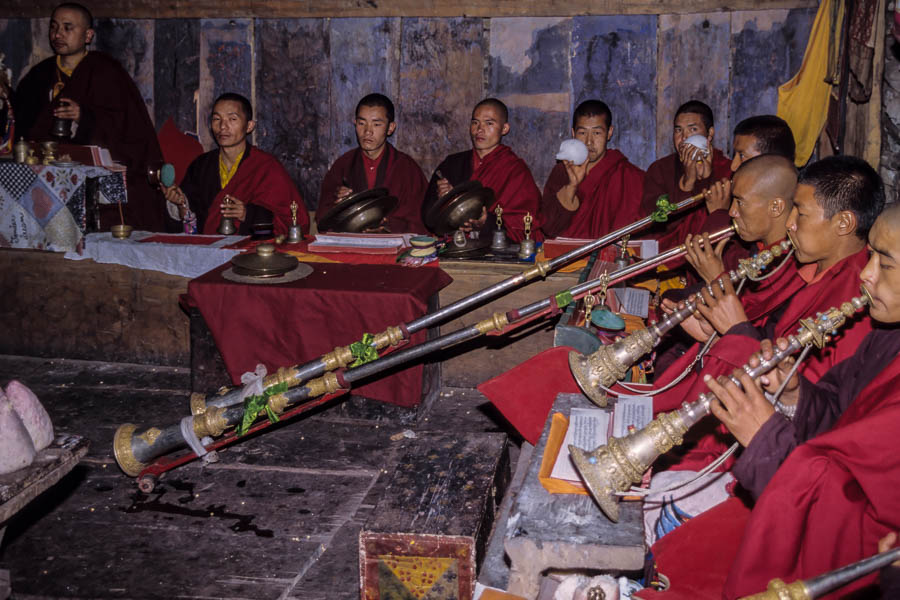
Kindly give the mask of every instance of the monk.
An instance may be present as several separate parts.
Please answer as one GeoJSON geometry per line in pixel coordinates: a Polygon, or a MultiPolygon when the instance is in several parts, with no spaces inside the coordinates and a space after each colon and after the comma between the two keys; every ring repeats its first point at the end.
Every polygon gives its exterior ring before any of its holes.
{"type": "Polygon", "coordinates": [[[423,206],[423,216],[444,195],[456,185],[468,180],[476,180],[494,191],[495,201],[483,211],[480,218],[471,220],[466,229],[478,231],[480,235],[490,237],[489,231],[496,221],[487,218],[488,213],[493,212],[498,204],[502,207],[504,225],[508,235],[513,241],[520,242],[524,237],[524,216],[529,212],[534,220],[532,239],[541,240],[538,220],[540,201],[540,192],[526,163],[507,146],[502,143],[502,138],[509,133],[508,110],[505,104],[494,98],[488,98],[475,105],[470,124],[470,136],[473,148],[447,157],[437,168],[429,183],[423,206]]]}
{"type": "Polygon", "coordinates": [[[421,219],[421,208],[427,182],[419,165],[408,155],[394,148],[387,139],[396,131],[395,109],[390,99],[381,94],[369,94],[360,100],[356,108],[354,123],[358,146],[339,157],[326,174],[322,184],[316,216],[318,222],[338,203],[352,193],[379,187],[387,188],[389,194],[398,198],[398,205],[374,231],[402,233],[407,232],[424,233],[425,229],[421,219]]]}
{"type": "MultiPolygon", "coordinates": [[[[891,545],[897,538],[888,534],[900,528],[900,508],[896,491],[900,488],[900,455],[895,451],[900,426],[900,329],[900,207],[891,204],[878,218],[868,237],[871,255],[859,276],[872,298],[868,313],[881,325],[869,333],[851,356],[831,368],[816,384],[804,376],[789,381],[779,402],[792,407],[791,416],[775,411],[762,392],[782,383],[789,361],[756,382],[740,370],[734,373],[746,392],[722,378],[706,381],[717,399],[710,407],[746,449],[735,471],[754,496],[752,511],[735,498],[688,522],[653,547],[659,569],[669,577],[673,590],[661,594],[645,591],[638,594],[644,598],[734,599],[764,590],[769,580],[776,577],[786,581],[809,578],[861,559],[891,545]],[[690,555],[691,566],[675,554],[690,555]],[[701,563],[704,573],[694,574],[701,563]],[[703,539],[703,545],[690,542],[703,539]]],[[[873,573],[840,589],[841,597],[871,585],[878,575],[873,573]]],[[[771,359],[773,344],[763,342],[761,356],[771,359]]],[[[847,298],[834,296],[832,305],[847,298]]],[[[775,343],[785,348],[785,338],[775,343]]]]}
{"type": "MultiPolygon", "coordinates": [[[[127,166],[127,204],[123,207],[126,222],[138,229],[160,231],[164,229],[164,201],[158,190],[150,186],[147,176],[148,166],[162,163],[163,159],[155,130],[140,92],[127,73],[117,61],[108,55],[88,48],[95,35],[91,13],[79,3],[63,3],[52,12],[48,38],[55,54],[32,68],[19,84],[13,100],[16,111],[16,135],[34,141],[52,140],[52,126],[55,119],[71,120],[71,136],[62,140],[77,144],[97,145],[108,149],[113,159],[127,166]]],[[[101,229],[119,222],[118,207],[100,205],[101,229]]]]}
{"type": "Polygon", "coordinates": [[[559,161],[550,174],[543,191],[541,207],[541,226],[545,237],[597,238],[640,219],[640,205],[643,182],[643,171],[629,162],[619,150],[607,148],[613,134],[612,113],[608,106],[600,100],[586,100],[577,107],[573,114],[572,135],[588,147],[588,160],[580,166],[568,160],[559,161]]]}
{"type": "MultiPolygon", "coordinates": [[[[680,106],[676,112],[673,125],[673,142],[676,152],[660,159],[650,165],[645,176],[640,214],[647,215],[656,210],[656,202],[661,195],[667,194],[670,202],[678,202],[709,189],[712,185],[729,179],[731,174],[730,162],[720,150],[713,148],[712,143],[715,131],[713,113],[709,106],[697,100],[692,100],[680,106]],[[699,134],[706,138],[710,151],[706,154],[698,153],[694,147],[685,143],[686,138],[699,134]]],[[[651,231],[658,240],[660,251],[666,250],[681,243],[687,234],[699,232],[708,215],[717,210],[728,208],[727,198],[720,196],[717,205],[713,203],[717,198],[707,195],[705,204],[679,213],[672,221],[651,231]]]]}
{"type": "Polygon", "coordinates": [[[247,235],[254,233],[255,227],[272,228],[275,234],[286,234],[292,222],[291,204],[296,203],[297,223],[304,233],[308,232],[309,219],[302,199],[288,173],[275,157],[251,145],[246,137],[255,129],[252,106],[247,98],[235,93],[223,93],[214,102],[210,118],[210,129],[218,147],[198,157],[190,164],[180,185],[163,188],[169,207],[170,216],[181,220],[187,232],[215,234],[223,217],[233,218],[238,234],[247,235]]]}

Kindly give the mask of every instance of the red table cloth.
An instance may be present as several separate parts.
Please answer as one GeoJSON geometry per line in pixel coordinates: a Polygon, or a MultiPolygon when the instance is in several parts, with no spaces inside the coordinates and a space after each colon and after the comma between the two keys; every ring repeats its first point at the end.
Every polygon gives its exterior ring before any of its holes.
{"type": "MultiPolygon", "coordinates": [[[[220,274],[231,265],[226,264],[190,281],[188,287],[189,302],[198,307],[208,326],[222,355],[233,384],[238,385],[243,372],[253,371],[258,363],[264,364],[271,374],[279,367],[305,363],[318,358],[338,346],[344,346],[361,339],[364,333],[379,333],[388,327],[411,321],[426,313],[428,298],[453,280],[439,268],[410,268],[392,265],[354,265],[335,263],[309,263],[314,272],[302,280],[279,285],[245,284],[225,280],[220,274]]],[[[423,366],[419,363],[381,377],[353,390],[362,396],[406,407],[417,405],[421,399],[423,366]]],[[[425,340],[425,331],[412,335],[410,344],[419,344],[425,340]]]]}

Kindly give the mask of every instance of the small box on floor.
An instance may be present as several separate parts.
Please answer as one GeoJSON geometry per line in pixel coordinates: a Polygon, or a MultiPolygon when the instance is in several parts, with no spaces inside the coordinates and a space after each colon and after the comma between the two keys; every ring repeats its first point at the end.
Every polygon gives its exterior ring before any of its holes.
{"type": "Polygon", "coordinates": [[[362,600],[378,600],[414,598],[421,600],[470,600],[473,595],[476,576],[499,504],[510,477],[506,435],[495,433],[445,434],[420,432],[392,476],[371,518],[360,533],[360,580],[362,600]]]}

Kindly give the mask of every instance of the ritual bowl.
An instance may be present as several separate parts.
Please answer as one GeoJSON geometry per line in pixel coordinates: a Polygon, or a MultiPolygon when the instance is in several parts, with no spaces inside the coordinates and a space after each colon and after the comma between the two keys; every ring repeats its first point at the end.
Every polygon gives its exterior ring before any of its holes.
{"type": "Polygon", "coordinates": [[[111,233],[114,238],[121,239],[125,239],[130,237],[133,228],[129,225],[120,224],[111,226],[111,233]]]}

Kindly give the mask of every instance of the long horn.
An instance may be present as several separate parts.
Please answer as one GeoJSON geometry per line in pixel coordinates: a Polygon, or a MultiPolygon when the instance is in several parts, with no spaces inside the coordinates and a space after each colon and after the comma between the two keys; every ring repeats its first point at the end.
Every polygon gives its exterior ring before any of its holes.
{"type": "MultiPolygon", "coordinates": [[[[706,391],[691,403],[686,402],[677,410],[660,414],[644,428],[620,438],[611,438],[607,445],[588,451],[570,445],[569,449],[574,464],[601,510],[615,523],[618,519],[618,503],[615,494],[629,489],[631,485],[640,482],[644,473],[658,457],[683,442],[683,436],[691,427],[710,413],[710,403],[716,396],[706,391]]],[[[770,360],[761,360],[756,368],[746,364],[741,368],[754,379],[776,367],[783,359],[809,345],[821,348],[830,340],[830,336],[852,316],[869,302],[868,292],[862,287],[863,294],[815,316],[801,320],[797,333],[788,337],[789,344],[785,349],[777,348],[770,360]]],[[[741,389],[741,383],[731,374],[730,379],[741,389]]]]}
{"type": "Polygon", "coordinates": [[[740,600],[814,600],[853,581],[900,559],[900,548],[896,548],[875,555],[807,580],[801,580],[788,584],[779,579],[772,579],[767,587],[767,591],[744,597],[740,600]]]}
{"type": "MultiPolygon", "coordinates": [[[[506,313],[496,313],[480,322],[425,342],[384,356],[375,361],[347,369],[333,372],[268,397],[268,405],[274,414],[280,414],[288,407],[322,396],[351,388],[353,383],[446,348],[488,334],[505,332],[553,313],[553,307],[562,308],[604,285],[612,285],[682,256],[685,252],[684,247],[677,247],[646,260],[638,262],[596,279],[576,285],[555,295],[506,313]]],[[[114,442],[114,454],[121,469],[128,475],[136,477],[155,459],[189,444],[186,437],[192,431],[197,438],[208,436],[216,438],[243,420],[244,408],[241,404],[223,405],[212,402],[208,404],[194,400],[191,407],[192,416],[186,433],[181,422],[160,429],[155,427],[142,427],[132,424],[123,424],[116,431],[114,442]]],[[[711,243],[734,234],[733,226],[709,235],[711,243]]]]}
{"type": "MultiPolygon", "coordinates": [[[[705,191],[673,205],[668,202],[668,197],[664,195],[657,200],[658,210],[646,217],[548,261],[541,261],[521,273],[501,281],[410,322],[388,327],[382,332],[374,335],[371,344],[377,351],[398,346],[415,333],[441,323],[479,305],[497,298],[538,278],[542,277],[627,235],[645,228],[653,223],[667,220],[668,215],[692,206],[704,199],[705,191]]],[[[349,345],[335,348],[319,358],[304,364],[280,369],[264,379],[263,385],[267,390],[279,385],[294,387],[328,372],[344,368],[356,360],[349,345]]],[[[238,387],[192,401],[199,404],[227,407],[240,403],[242,389],[238,387]]]]}
{"type": "MultiPolygon", "coordinates": [[[[630,368],[643,356],[650,352],[660,341],[665,334],[696,312],[699,303],[703,303],[702,296],[698,295],[693,299],[684,300],[683,305],[661,321],[647,328],[638,330],[615,343],[603,346],[593,353],[587,356],[572,350],[569,355],[569,363],[572,374],[582,391],[593,401],[601,406],[605,405],[605,394],[600,386],[609,387],[625,377],[630,368]]],[[[755,278],[772,262],[790,249],[790,242],[786,240],[747,259],[741,260],[737,269],[721,276],[717,281],[720,286],[723,278],[728,277],[735,284],[746,277],[755,278]]],[[[711,295],[713,282],[706,286],[711,295]]]]}

